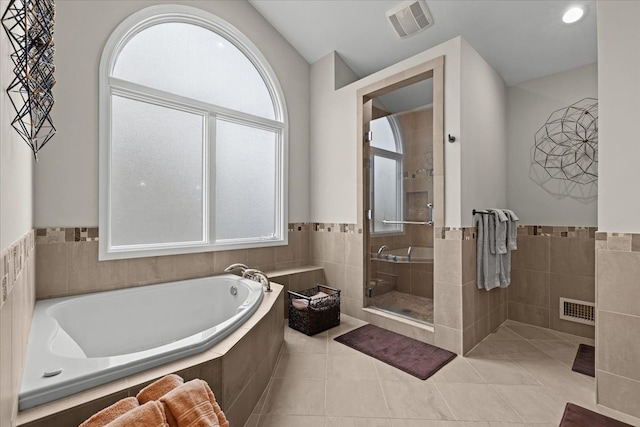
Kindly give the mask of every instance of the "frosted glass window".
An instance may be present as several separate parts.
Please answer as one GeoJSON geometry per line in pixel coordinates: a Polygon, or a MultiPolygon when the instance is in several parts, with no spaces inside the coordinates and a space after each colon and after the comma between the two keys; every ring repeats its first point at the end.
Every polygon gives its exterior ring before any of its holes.
{"type": "Polygon", "coordinates": [[[99,243],[99,259],[103,260],[283,245],[287,243],[287,111],[283,92],[268,62],[248,38],[227,22],[212,14],[192,6],[162,3],[142,9],[123,21],[107,40],[100,63],[100,195],[99,224],[102,237],[99,243]]]}
{"type": "Polygon", "coordinates": [[[215,235],[217,240],[251,238],[273,239],[276,235],[276,210],[278,178],[276,174],[277,156],[277,133],[245,125],[218,120],[216,124],[215,173],[215,235]]]}
{"type": "Polygon", "coordinates": [[[203,211],[204,207],[203,182],[204,117],[201,115],[113,95],[112,99],[111,210],[111,241],[114,246],[159,243],[192,242],[203,241],[203,211]]]}
{"type": "Polygon", "coordinates": [[[373,233],[402,231],[401,225],[395,224],[384,224],[383,220],[389,220],[398,221],[402,220],[400,197],[400,187],[399,182],[400,176],[399,161],[384,157],[373,155],[373,162],[372,184],[373,190],[373,233]]]}
{"type": "Polygon", "coordinates": [[[393,152],[401,152],[401,142],[399,139],[398,132],[394,132],[393,124],[394,124],[392,116],[387,116],[370,121],[370,130],[372,134],[371,146],[393,152]]]}
{"type": "Polygon", "coordinates": [[[157,24],[141,31],[128,41],[121,51],[115,64],[112,75],[120,79],[227,108],[269,119],[275,119],[274,104],[264,80],[254,65],[241,50],[222,36],[210,30],[197,25],[176,22],[157,24]]]}

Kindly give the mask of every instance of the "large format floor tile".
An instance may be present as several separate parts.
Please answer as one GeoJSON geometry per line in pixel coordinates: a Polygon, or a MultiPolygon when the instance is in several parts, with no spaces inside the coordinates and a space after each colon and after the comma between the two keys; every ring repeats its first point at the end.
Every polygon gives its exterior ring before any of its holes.
{"type": "Polygon", "coordinates": [[[640,421],[596,405],[595,379],[570,371],[579,343],[593,344],[592,340],[515,322],[507,321],[465,357],[457,357],[425,382],[337,342],[332,339],[366,323],[342,314],[340,326],[311,337],[285,327],[285,342],[268,387],[258,403],[245,427],[490,427],[558,426],[567,401],[640,427],[640,421]]]}

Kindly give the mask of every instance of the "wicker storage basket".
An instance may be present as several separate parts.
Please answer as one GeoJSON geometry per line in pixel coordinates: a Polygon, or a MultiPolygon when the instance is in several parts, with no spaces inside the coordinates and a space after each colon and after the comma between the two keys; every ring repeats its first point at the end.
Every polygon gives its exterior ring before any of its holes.
{"type": "Polygon", "coordinates": [[[310,336],[339,325],[340,323],[340,290],[322,285],[316,285],[315,287],[302,291],[288,291],[288,299],[289,327],[297,330],[305,334],[310,336]],[[327,294],[327,296],[311,298],[320,292],[327,294]],[[294,306],[295,299],[298,307],[294,306]]]}

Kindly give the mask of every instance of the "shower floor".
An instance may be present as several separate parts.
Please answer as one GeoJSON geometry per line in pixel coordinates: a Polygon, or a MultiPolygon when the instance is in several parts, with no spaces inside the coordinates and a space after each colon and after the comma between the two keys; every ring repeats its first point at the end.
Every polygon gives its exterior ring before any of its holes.
{"type": "Polygon", "coordinates": [[[386,293],[369,298],[370,307],[385,311],[414,320],[432,325],[433,323],[433,300],[429,298],[412,295],[395,291],[391,291],[386,293]]]}

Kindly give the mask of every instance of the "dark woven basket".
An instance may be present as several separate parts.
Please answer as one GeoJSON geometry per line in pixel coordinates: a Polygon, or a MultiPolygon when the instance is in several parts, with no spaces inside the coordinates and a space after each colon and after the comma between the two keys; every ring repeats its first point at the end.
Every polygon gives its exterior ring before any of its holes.
{"type": "Polygon", "coordinates": [[[310,336],[339,325],[340,323],[340,290],[322,285],[316,285],[315,287],[302,291],[288,291],[288,297],[289,327],[310,336]],[[300,309],[293,306],[293,299],[307,300],[306,308],[300,309]],[[311,299],[319,292],[325,292],[328,296],[319,298],[311,299]]]}

